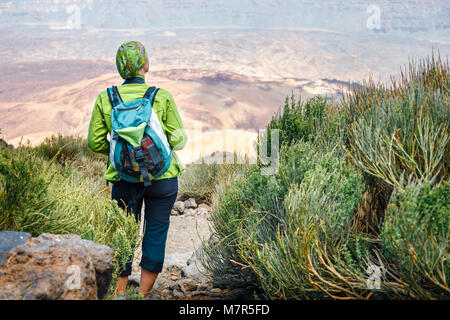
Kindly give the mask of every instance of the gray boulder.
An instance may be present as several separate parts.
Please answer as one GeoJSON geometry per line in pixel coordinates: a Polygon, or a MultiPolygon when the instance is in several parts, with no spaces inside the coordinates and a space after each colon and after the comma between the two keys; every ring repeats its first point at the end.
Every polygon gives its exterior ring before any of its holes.
{"type": "Polygon", "coordinates": [[[92,241],[88,240],[82,240],[86,250],[92,261],[95,271],[96,278],[97,284],[97,294],[99,299],[103,298],[107,292],[110,283],[112,279],[113,271],[113,251],[109,246],[98,244],[92,241]]]}
{"type": "Polygon", "coordinates": [[[200,248],[195,251],[187,261],[186,266],[183,267],[181,271],[183,278],[188,278],[193,280],[197,282],[204,282],[208,280],[208,278],[206,275],[206,271],[199,259],[199,257],[203,252],[203,248],[200,247],[200,248]]]}
{"type": "Polygon", "coordinates": [[[183,214],[183,213],[185,209],[185,203],[182,201],[177,201],[174,203],[173,210],[176,210],[179,214],[183,214]]]}
{"type": "Polygon", "coordinates": [[[27,243],[31,237],[29,233],[9,231],[2,231],[0,234],[0,266],[4,265],[7,258],[14,249],[19,246],[23,245],[27,243]]]}
{"type": "Polygon", "coordinates": [[[189,198],[188,200],[184,201],[185,208],[188,209],[193,209],[197,208],[197,204],[194,198],[189,198]]]}
{"type": "Polygon", "coordinates": [[[113,265],[112,261],[113,253],[111,248],[87,240],[83,240],[77,235],[60,235],[44,234],[32,239],[29,234],[7,231],[2,231],[0,235],[0,255],[2,262],[0,266],[0,299],[29,300],[43,299],[50,300],[75,300],[104,298],[112,278],[113,265]]]}

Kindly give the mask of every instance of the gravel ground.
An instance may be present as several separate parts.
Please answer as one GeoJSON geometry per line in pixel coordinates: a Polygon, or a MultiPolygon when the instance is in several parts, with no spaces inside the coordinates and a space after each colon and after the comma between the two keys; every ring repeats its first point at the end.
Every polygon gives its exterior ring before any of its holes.
{"type": "MultiPolygon", "coordinates": [[[[181,215],[177,216],[171,216],[170,223],[166,245],[166,255],[175,254],[184,254],[191,253],[197,249],[201,244],[202,240],[206,240],[209,239],[210,233],[209,226],[209,222],[206,216],[192,216],[181,215]]],[[[139,247],[136,251],[133,264],[133,274],[140,274],[140,269],[139,264],[141,257],[141,248],[139,247]]],[[[143,224],[141,224],[141,233],[142,231],[143,224]]]]}

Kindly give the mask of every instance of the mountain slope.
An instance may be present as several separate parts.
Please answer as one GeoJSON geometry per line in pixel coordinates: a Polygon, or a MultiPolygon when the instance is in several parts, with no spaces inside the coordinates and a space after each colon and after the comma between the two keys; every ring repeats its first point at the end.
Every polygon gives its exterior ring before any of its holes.
{"type": "MultiPolygon", "coordinates": [[[[333,94],[337,96],[346,83],[329,80],[286,79],[274,80],[259,78],[252,78],[229,72],[219,72],[189,69],[175,69],[162,72],[151,72],[147,77],[147,83],[167,89],[173,94],[193,146],[188,145],[186,149],[193,150],[186,158],[191,160],[218,150],[233,152],[232,143],[242,144],[243,151],[255,139],[257,130],[264,127],[274,112],[278,110],[287,95],[301,92],[304,98],[317,94],[333,94]],[[238,137],[235,142],[221,142],[225,129],[227,138],[238,137]]],[[[51,134],[77,135],[86,136],[93,106],[98,93],[112,85],[120,85],[123,81],[113,70],[108,63],[100,62],[70,60],[54,62],[23,63],[0,67],[0,72],[9,75],[0,81],[0,127],[7,142],[17,145],[22,137],[35,145],[51,134]]]]}

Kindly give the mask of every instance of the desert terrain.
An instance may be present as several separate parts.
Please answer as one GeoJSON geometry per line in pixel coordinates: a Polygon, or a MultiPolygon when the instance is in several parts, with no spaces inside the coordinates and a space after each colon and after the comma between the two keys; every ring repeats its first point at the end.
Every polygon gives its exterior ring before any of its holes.
{"type": "MultiPolygon", "coordinates": [[[[315,94],[327,94],[339,97],[341,90],[345,90],[345,84],[325,79],[316,81],[292,78],[271,80],[252,78],[230,72],[218,72],[190,69],[172,69],[174,70],[152,72],[147,77],[147,83],[169,90],[175,99],[189,136],[189,142],[184,151],[179,153],[181,160],[187,163],[216,151],[226,151],[252,155],[252,144],[258,132],[283,105],[284,98],[292,93],[301,94],[305,99],[315,94]]],[[[4,139],[14,145],[27,142],[36,145],[52,134],[77,135],[86,137],[91,114],[97,95],[111,85],[120,85],[123,81],[107,62],[67,60],[31,63],[20,63],[0,67],[0,73],[7,75],[0,80],[0,126],[4,139]]]]}
{"type": "Polygon", "coordinates": [[[115,70],[115,55],[119,44],[131,39],[141,41],[149,51],[150,67],[146,82],[168,90],[173,94],[189,136],[189,143],[180,156],[184,163],[218,150],[249,154],[257,133],[283,105],[286,96],[294,94],[304,100],[316,94],[337,98],[350,85],[370,78],[388,83],[410,60],[428,56],[434,51],[446,58],[450,50],[448,36],[450,7],[447,1],[379,1],[374,4],[370,1],[358,0],[343,2],[331,0],[311,1],[278,0],[246,1],[187,0],[179,1],[134,1],[131,7],[126,1],[80,0],[0,1],[0,135],[8,142],[18,146],[19,141],[37,144],[53,133],[86,136],[91,112],[98,93],[112,85],[120,85],[122,81],[115,70]]]}

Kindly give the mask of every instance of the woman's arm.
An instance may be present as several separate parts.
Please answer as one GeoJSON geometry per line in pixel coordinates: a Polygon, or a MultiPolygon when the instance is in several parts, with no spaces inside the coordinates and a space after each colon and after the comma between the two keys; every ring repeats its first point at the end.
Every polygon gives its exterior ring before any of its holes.
{"type": "Polygon", "coordinates": [[[164,125],[169,143],[173,150],[179,150],[183,149],[186,144],[187,140],[187,134],[180,116],[176,105],[174,100],[172,96],[168,91],[164,90],[164,92],[166,95],[166,117],[164,125]]]}
{"type": "Polygon", "coordinates": [[[109,143],[107,137],[108,131],[104,119],[102,109],[101,100],[99,95],[96,101],[92,114],[90,122],[87,141],[88,143],[88,147],[93,151],[98,153],[109,154],[109,143]]]}

